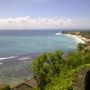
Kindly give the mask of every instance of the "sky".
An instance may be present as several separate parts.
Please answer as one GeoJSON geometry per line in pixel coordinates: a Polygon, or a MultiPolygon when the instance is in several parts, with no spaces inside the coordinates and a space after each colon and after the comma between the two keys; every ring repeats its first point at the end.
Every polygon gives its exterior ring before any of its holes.
{"type": "Polygon", "coordinates": [[[0,0],[0,29],[90,29],[90,0],[0,0]]]}

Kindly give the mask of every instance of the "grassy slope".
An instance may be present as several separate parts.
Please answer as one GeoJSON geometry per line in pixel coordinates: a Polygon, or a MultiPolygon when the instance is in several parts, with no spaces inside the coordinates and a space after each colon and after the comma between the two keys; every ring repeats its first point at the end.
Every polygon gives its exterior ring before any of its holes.
{"type": "Polygon", "coordinates": [[[59,77],[57,77],[53,78],[53,82],[48,85],[47,84],[46,90],[73,90],[73,86],[72,85],[75,74],[81,69],[87,66],[90,66],[90,64],[84,64],[86,65],[82,65],[74,69],[71,69],[65,72],[66,71],[62,71],[59,77]]]}
{"type": "MultiPolygon", "coordinates": [[[[75,54],[72,59],[66,62],[69,62],[67,63],[63,63],[65,64],[61,66],[61,71],[59,76],[58,77],[54,77],[52,78],[52,82],[50,83],[46,86],[46,90],[73,90],[72,82],[76,73],[81,69],[87,66],[90,66],[90,60],[89,62],[90,58],[90,53],[89,51],[86,55],[86,52],[84,56],[81,52],[81,56],[79,55],[80,56],[78,59],[78,53],[75,57],[75,54]]],[[[71,58],[70,56],[69,60],[71,58]]]]}
{"type": "MultiPolygon", "coordinates": [[[[80,52],[76,51],[78,52],[69,53],[69,55],[68,55],[60,66],[61,71],[60,69],[60,75],[58,76],[51,77],[52,81],[51,79],[51,83],[48,83],[46,86],[45,90],[73,90],[73,85],[72,87],[73,80],[76,78],[74,78],[76,73],[82,69],[83,68],[87,66],[89,66],[90,68],[90,51],[86,52],[80,52]]],[[[33,89],[36,90],[38,89],[33,89]]]]}

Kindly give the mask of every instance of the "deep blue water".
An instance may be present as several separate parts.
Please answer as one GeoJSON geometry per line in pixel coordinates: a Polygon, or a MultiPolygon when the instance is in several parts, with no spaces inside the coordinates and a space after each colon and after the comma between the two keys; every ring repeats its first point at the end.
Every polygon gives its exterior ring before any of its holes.
{"type": "Polygon", "coordinates": [[[75,50],[76,48],[77,43],[76,43],[74,39],[67,37],[63,35],[56,36],[55,34],[61,31],[57,30],[52,30],[54,31],[50,30],[11,30],[13,31],[7,30],[3,30],[1,31],[0,32],[0,57],[8,56],[12,56],[21,55],[35,53],[45,52],[52,51],[56,49],[60,49],[66,51],[71,50],[75,50]]]}

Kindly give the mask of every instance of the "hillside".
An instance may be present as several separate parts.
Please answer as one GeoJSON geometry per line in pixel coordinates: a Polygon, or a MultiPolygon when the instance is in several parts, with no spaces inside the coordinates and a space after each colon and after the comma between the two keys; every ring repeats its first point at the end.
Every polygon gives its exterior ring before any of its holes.
{"type": "MultiPolygon", "coordinates": [[[[75,52],[69,52],[69,53],[65,59],[59,59],[59,63],[58,61],[55,61],[52,67],[52,63],[51,59],[52,60],[50,57],[49,60],[51,61],[48,61],[47,55],[45,58],[47,58],[44,64],[44,60],[43,56],[42,55],[34,61],[33,66],[34,64],[34,74],[36,78],[36,79],[39,83],[38,82],[39,88],[39,90],[45,90],[43,89],[48,90],[73,90],[73,80],[76,78],[74,78],[76,73],[81,70],[81,69],[85,67],[90,66],[90,51],[86,52],[81,51],[77,51],[75,52]],[[36,64],[38,67],[38,60],[40,64],[41,63],[41,67],[39,63],[39,67],[37,69],[36,64]],[[45,66],[43,67],[43,65],[46,65],[47,68],[49,68],[45,70],[45,68],[44,68],[45,66]],[[56,69],[55,70],[55,71],[52,70],[56,69]],[[42,64],[42,60],[43,61],[43,62],[42,64]],[[59,73],[58,71],[59,68],[59,73]]],[[[58,58],[58,53],[57,56],[54,56],[58,58]]],[[[54,52],[52,53],[51,54],[55,53],[54,54],[57,52],[54,52]]],[[[55,60],[54,57],[53,58],[53,60],[55,60]]]]}

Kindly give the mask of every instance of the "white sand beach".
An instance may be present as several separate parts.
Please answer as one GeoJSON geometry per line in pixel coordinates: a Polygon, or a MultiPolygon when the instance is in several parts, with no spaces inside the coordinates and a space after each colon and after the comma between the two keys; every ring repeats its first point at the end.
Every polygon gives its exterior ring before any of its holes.
{"type": "Polygon", "coordinates": [[[71,38],[74,38],[77,43],[81,43],[85,44],[87,40],[87,39],[79,35],[67,34],[62,34],[65,35],[71,38]]]}

